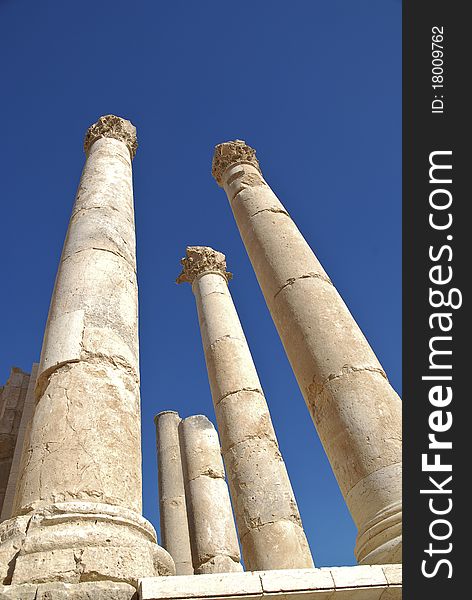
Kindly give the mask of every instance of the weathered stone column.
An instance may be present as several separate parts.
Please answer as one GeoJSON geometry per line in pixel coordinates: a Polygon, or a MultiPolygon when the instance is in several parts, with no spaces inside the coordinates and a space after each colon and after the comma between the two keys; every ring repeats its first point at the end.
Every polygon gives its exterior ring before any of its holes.
{"type": "Polygon", "coordinates": [[[313,562],[285,465],[279,449],[268,408],[246,339],[227,285],[231,274],[226,272],[225,256],[208,247],[188,247],[186,258],[182,259],[183,271],[177,282],[190,281],[195,295],[209,379],[235,513],[245,566],[249,570],[263,570],[313,567],[313,562]]]}
{"type": "Polygon", "coordinates": [[[226,191],[241,235],[268,306],[336,477],[359,532],[356,547],[356,556],[360,563],[401,562],[401,403],[369,345],[334,286],[283,206],[263,178],[253,149],[240,140],[216,146],[212,172],[218,184],[226,191]]]}
{"type": "Polygon", "coordinates": [[[109,115],[99,119],[88,131],[85,140],[86,161],[79,186],[59,266],[46,327],[36,385],[36,407],[32,423],[26,464],[18,483],[16,519],[5,522],[9,528],[2,552],[13,551],[5,580],[14,583],[50,581],[74,582],[109,579],[133,583],[140,577],[152,574],[173,574],[174,566],[170,555],[157,545],[154,528],[141,515],[141,468],[138,345],[138,314],[134,216],[131,163],[137,147],[135,127],[128,121],[109,115]]]}
{"type": "Polygon", "coordinates": [[[173,411],[163,411],[155,416],[157,448],[161,543],[170,554],[174,561],[176,569],[176,575],[189,575],[193,574],[192,558],[187,513],[178,428],[181,420],[177,412],[173,411]]]}
{"type": "Polygon", "coordinates": [[[184,476],[193,563],[195,574],[222,573],[242,571],[238,542],[225,475],[217,432],[210,421],[204,415],[195,415],[182,420],[179,426],[180,441],[184,472],[184,476]]]}

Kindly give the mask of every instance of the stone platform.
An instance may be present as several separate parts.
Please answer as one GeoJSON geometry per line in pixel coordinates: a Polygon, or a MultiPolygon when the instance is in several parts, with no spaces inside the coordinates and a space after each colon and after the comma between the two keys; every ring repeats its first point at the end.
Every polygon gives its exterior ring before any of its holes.
{"type": "Polygon", "coordinates": [[[110,582],[87,582],[75,584],[53,583],[0,586],[0,600],[277,600],[402,600],[402,572],[401,565],[385,565],[300,569],[180,576],[151,577],[140,579],[138,592],[130,584],[110,582]]]}
{"type": "Polygon", "coordinates": [[[143,600],[234,600],[240,599],[255,600],[390,600],[400,600],[402,580],[401,565],[365,566],[262,571],[191,576],[148,578],[140,579],[138,599],[143,600]]]}

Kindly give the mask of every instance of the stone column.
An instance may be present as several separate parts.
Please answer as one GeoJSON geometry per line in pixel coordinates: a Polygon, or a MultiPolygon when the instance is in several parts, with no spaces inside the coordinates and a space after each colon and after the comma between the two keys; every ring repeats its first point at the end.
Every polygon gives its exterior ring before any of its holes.
{"type": "Polygon", "coordinates": [[[227,285],[232,274],[226,272],[225,256],[208,247],[189,247],[178,282],[190,281],[195,296],[209,379],[235,513],[245,566],[249,570],[263,570],[313,567],[313,562],[285,465],[279,449],[268,408],[249,348],[227,285]]]}
{"type": "Polygon", "coordinates": [[[185,488],[193,563],[195,574],[221,573],[242,571],[238,542],[224,470],[217,433],[210,421],[204,415],[195,415],[182,420],[179,426],[180,442],[183,461],[185,488]]]}
{"type": "Polygon", "coordinates": [[[337,291],[287,212],[263,178],[253,149],[240,140],[217,145],[215,153],[212,172],[218,184],[226,191],[241,235],[268,306],[338,482],[359,531],[355,555],[360,563],[401,562],[401,401],[389,383],[379,362],[337,291]]]}
{"type": "Polygon", "coordinates": [[[51,581],[74,582],[109,579],[134,583],[140,577],[155,574],[174,574],[173,561],[166,551],[158,546],[154,529],[141,515],[141,467],[138,344],[138,315],[132,175],[132,162],[137,146],[135,127],[128,121],[108,114],[88,129],[85,141],[86,161],[79,186],[58,270],[45,332],[35,392],[36,406],[32,424],[26,464],[18,483],[16,519],[5,522],[10,531],[3,545],[3,554],[13,550],[6,578],[14,583],[51,581]]]}
{"type": "Polygon", "coordinates": [[[24,464],[22,459],[24,446],[28,444],[29,437],[30,425],[34,411],[35,403],[34,391],[37,375],[38,367],[38,363],[33,363],[30,376],[26,380],[28,381],[28,385],[21,415],[10,471],[2,509],[1,510],[0,522],[12,517],[18,478],[21,471],[21,464],[24,464]]]}
{"type": "Polygon", "coordinates": [[[161,541],[162,545],[170,554],[174,561],[176,569],[176,575],[189,575],[193,574],[192,558],[189,533],[182,466],[178,427],[181,420],[177,412],[173,411],[163,411],[155,416],[157,450],[161,541]]]}

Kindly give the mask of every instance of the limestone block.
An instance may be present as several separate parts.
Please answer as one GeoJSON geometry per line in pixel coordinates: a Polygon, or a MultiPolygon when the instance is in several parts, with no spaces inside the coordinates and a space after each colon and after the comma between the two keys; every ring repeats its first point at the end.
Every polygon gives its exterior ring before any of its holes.
{"type": "Polygon", "coordinates": [[[385,590],[383,591],[381,597],[380,595],[380,600],[402,600],[402,587],[400,586],[390,586],[385,590]]]}
{"type": "Polygon", "coordinates": [[[243,500],[236,495],[235,509],[240,525],[240,535],[244,536],[250,529],[280,520],[292,520],[300,526],[301,522],[291,489],[291,485],[278,448],[272,440],[265,438],[255,440],[250,438],[233,446],[224,454],[228,467],[228,477],[231,487],[250,489],[250,495],[243,500]],[[286,491],[281,494],[281,489],[286,491]]]}
{"type": "Polygon", "coordinates": [[[0,584],[0,600],[38,600],[37,591],[37,587],[35,584],[13,585],[8,585],[4,586],[0,584]]]}
{"type": "Polygon", "coordinates": [[[271,303],[271,312],[281,338],[288,342],[290,349],[290,360],[296,365],[298,382],[305,392],[315,395],[324,383],[348,370],[352,371],[366,369],[384,374],[381,366],[333,285],[316,277],[306,277],[298,280],[282,289],[271,303]]]}
{"type": "Polygon", "coordinates": [[[137,600],[137,593],[135,588],[129,584],[112,582],[96,581],[91,582],[84,582],[76,584],[52,583],[38,584],[25,584],[6,586],[0,586],[0,600],[137,600]]]}
{"type": "Polygon", "coordinates": [[[334,581],[330,569],[300,569],[265,571],[260,573],[261,582],[264,593],[288,593],[292,594],[295,590],[301,591],[308,590],[328,590],[332,593],[334,586],[334,581]]]}
{"type": "Polygon", "coordinates": [[[401,565],[397,564],[385,564],[387,565],[382,565],[382,569],[385,577],[389,585],[402,585],[402,569],[401,565]]]}
{"type": "Polygon", "coordinates": [[[274,523],[267,523],[259,527],[251,528],[241,539],[241,543],[245,549],[245,565],[246,569],[257,570],[257,564],[270,564],[283,565],[287,569],[297,569],[301,563],[305,568],[310,568],[313,563],[309,546],[304,532],[301,526],[291,520],[280,520],[274,523]]]}
{"type": "Polygon", "coordinates": [[[222,446],[222,450],[224,454],[232,447],[237,444],[252,439],[267,439],[276,444],[276,437],[270,416],[267,409],[267,403],[261,391],[249,390],[242,390],[228,396],[220,401],[215,407],[215,412],[219,428],[222,446]]]}
{"type": "Polygon", "coordinates": [[[260,382],[245,340],[241,340],[230,337],[222,337],[205,350],[205,355],[212,396],[215,400],[216,404],[222,399],[231,394],[243,390],[254,390],[261,391],[260,382]]]}
{"type": "Polygon", "coordinates": [[[373,566],[368,565],[364,566],[359,566],[350,569],[345,567],[334,567],[330,569],[336,588],[358,587],[365,586],[386,586],[388,583],[383,570],[381,566],[373,566]]]}
{"type": "Polygon", "coordinates": [[[381,569],[390,565],[383,565],[369,570],[364,567],[343,567],[314,569],[293,569],[224,574],[203,575],[198,577],[148,578],[142,579],[139,584],[140,597],[144,600],[197,599],[211,598],[215,600],[249,599],[262,598],[269,600],[401,600],[401,575],[392,576],[395,583],[388,585],[381,569]]]}
{"type": "Polygon", "coordinates": [[[256,599],[262,597],[262,587],[260,578],[257,573],[247,572],[243,573],[231,573],[203,574],[196,577],[180,577],[144,578],[139,583],[140,600],[149,600],[162,599],[160,600],[202,598],[206,597],[231,599],[246,597],[256,599]]]}

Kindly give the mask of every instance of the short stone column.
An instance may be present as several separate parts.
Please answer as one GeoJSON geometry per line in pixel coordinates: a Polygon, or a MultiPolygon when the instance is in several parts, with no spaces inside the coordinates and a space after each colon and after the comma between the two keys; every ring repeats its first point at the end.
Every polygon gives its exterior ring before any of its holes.
{"type": "Polygon", "coordinates": [[[164,411],[157,414],[154,419],[156,427],[160,520],[161,544],[170,554],[174,561],[177,575],[192,575],[193,571],[185,494],[178,428],[181,419],[176,411],[164,411]]]}
{"type": "Polygon", "coordinates": [[[169,554],[157,545],[154,527],[142,517],[140,406],[138,352],[138,303],[136,273],[134,213],[132,182],[132,162],[137,146],[135,127],[128,121],[109,114],[88,129],[85,141],[86,161],[79,186],[58,270],[45,332],[35,392],[36,401],[25,468],[18,479],[16,517],[1,525],[9,529],[0,548],[0,565],[9,564],[4,582],[21,583],[51,581],[75,582],[106,579],[135,583],[138,578],[152,574],[174,574],[174,564],[169,554]]]}
{"type": "Polygon", "coordinates": [[[184,478],[193,562],[195,574],[221,573],[242,571],[238,542],[225,475],[217,432],[210,421],[204,415],[195,415],[182,420],[179,426],[181,452],[183,460],[184,478]]]}
{"type": "Polygon", "coordinates": [[[383,369],[339,294],[287,212],[263,178],[254,150],[241,140],[217,145],[213,161],[213,174],[217,182],[227,193],[239,230],[268,306],[336,477],[359,532],[356,547],[356,556],[360,563],[401,562],[401,401],[389,383],[383,369]]]}
{"type": "Polygon", "coordinates": [[[231,274],[226,272],[225,255],[207,247],[188,247],[186,258],[182,259],[183,271],[178,282],[190,281],[195,296],[208,374],[235,513],[245,566],[249,570],[263,570],[313,567],[313,562],[285,465],[279,449],[268,408],[251,354],[227,285],[231,274]]]}

